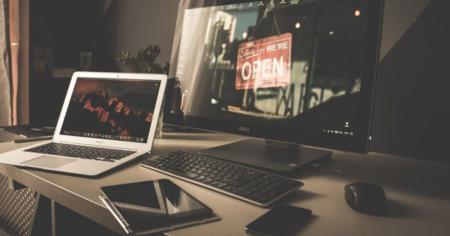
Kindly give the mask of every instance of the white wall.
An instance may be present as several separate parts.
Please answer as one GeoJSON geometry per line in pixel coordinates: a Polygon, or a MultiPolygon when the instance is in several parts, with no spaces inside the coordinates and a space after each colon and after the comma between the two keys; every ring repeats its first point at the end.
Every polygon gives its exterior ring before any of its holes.
{"type": "Polygon", "coordinates": [[[380,57],[380,61],[384,58],[400,39],[407,30],[414,24],[416,19],[429,4],[430,4],[431,0],[385,0],[384,23],[383,27],[381,48],[380,57]]]}
{"type": "Polygon", "coordinates": [[[157,61],[164,65],[170,59],[174,32],[177,14],[179,0],[112,0],[109,11],[114,11],[116,21],[114,27],[114,46],[115,50],[114,54],[117,55],[124,50],[128,50],[134,53],[145,47],[150,43],[157,44],[161,47],[161,53],[157,61]]]}

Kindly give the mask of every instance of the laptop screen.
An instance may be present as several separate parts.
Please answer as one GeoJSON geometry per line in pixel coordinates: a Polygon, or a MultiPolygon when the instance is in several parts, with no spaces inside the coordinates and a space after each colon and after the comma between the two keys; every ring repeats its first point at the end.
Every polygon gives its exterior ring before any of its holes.
{"type": "Polygon", "coordinates": [[[115,79],[100,79],[78,78],[76,82],[61,130],[61,134],[64,135],[133,142],[146,143],[147,141],[160,86],[160,81],[125,80],[115,79]]]}

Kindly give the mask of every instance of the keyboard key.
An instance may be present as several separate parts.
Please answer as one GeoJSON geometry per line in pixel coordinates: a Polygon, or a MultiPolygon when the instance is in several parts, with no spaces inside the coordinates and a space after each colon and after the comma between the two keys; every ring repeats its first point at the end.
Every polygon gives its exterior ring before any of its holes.
{"type": "Polygon", "coordinates": [[[63,156],[101,161],[105,161],[112,162],[117,161],[136,152],[122,150],[101,148],[84,146],[55,143],[50,143],[43,145],[25,150],[25,151],[29,152],[33,152],[47,154],[63,156]]]}

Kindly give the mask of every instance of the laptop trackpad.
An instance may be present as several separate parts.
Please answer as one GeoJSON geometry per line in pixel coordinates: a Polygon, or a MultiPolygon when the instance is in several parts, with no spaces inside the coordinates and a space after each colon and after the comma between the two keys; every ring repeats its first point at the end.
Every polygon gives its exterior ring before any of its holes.
{"type": "Polygon", "coordinates": [[[64,158],[49,156],[42,156],[20,163],[29,166],[51,168],[55,169],[63,166],[76,161],[77,160],[72,159],[64,158]]]}

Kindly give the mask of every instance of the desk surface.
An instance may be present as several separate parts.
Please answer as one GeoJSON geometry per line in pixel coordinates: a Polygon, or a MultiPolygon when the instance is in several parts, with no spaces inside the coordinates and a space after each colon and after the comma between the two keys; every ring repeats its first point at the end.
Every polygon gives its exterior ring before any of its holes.
{"type": "MultiPolygon", "coordinates": [[[[450,165],[446,164],[373,153],[365,155],[335,152],[331,160],[323,166],[313,168],[299,174],[298,178],[306,184],[303,188],[283,200],[286,203],[311,209],[315,216],[314,220],[299,234],[307,235],[450,235],[450,189],[448,185],[450,178],[450,165]],[[348,183],[361,180],[374,182],[384,186],[389,201],[390,217],[378,217],[366,215],[354,211],[345,204],[343,188],[348,183]]],[[[67,207],[116,232],[122,232],[121,228],[99,200],[99,186],[164,178],[170,179],[211,207],[223,219],[220,221],[170,232],[171,235],[245,235],[244,226],[267,211],[267,210],[165,175],[142,167],[137,163],[132,163],[98,178],[86,178],[20,168],[0,164],[0,172],[67,207]]],[[[238,136],[210,133],[167,133],[164,138],[155,141],[154,153],[158,153],[179,150],[195,151],[232,142],[243,138],[238,136]]],[[[29,144],[15,144],[11,142],[0,144],[0,153],[29,144]]]]}

